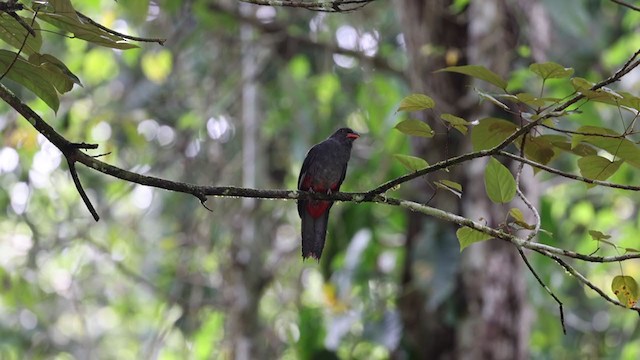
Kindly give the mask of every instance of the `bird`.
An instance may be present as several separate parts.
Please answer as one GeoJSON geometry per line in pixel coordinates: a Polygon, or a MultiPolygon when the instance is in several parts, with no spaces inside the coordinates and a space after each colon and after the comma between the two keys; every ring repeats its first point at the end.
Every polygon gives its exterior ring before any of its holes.
{"type": "MultiPolygon", "coordinates": [[[[303,162],[298,179],[298,190],[319,193],[331,194],[338,191],[345,178],[347,167],[351,155],[352,143],[361,136],[351,129],[345,127],[337,130],[325,140],[313,146],[308,152],[303,162]]],[[[302,254],[303,260],[310,257],[319,261],[324,247],[326,235],[329,212],[334,202],[325,200],[307,200],[299,199],[297,206],[301,220],[302,254]]]]}

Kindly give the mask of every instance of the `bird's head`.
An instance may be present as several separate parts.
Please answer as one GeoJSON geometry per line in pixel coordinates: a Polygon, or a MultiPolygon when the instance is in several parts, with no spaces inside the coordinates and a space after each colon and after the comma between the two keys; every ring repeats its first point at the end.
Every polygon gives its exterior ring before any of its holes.
{"type": "Polygon", "coordinates": [[[344,127],[346,128],[341,128],[332,134],[330,138],[332,138],[343,144],[351,146],[354,140],[360,137],[358,133],[351,129],[344,127]]]}

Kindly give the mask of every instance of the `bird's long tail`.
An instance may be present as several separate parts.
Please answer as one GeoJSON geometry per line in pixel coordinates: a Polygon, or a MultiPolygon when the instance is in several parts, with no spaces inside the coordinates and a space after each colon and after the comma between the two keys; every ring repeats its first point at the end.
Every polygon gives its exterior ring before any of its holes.
{"type": "Polygon", "coordinates": [[[327,209],[321,216],[315,218],[305,211],[301,214],[302,226],[302,255],[304,259],[311,257],[320,260],[325,242],[328,221],[329,209],[327,209]]]}

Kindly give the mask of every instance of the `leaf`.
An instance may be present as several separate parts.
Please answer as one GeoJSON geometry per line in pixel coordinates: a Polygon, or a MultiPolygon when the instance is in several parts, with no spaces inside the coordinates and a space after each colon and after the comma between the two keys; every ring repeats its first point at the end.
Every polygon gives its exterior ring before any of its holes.
{"type": "Polygon", "coordinates": [[[448,123],[455,129],[462,133],[464,135],[466,135],[468,130],[468,126],[471,124],[464,119],[450,114],[443,114],[440,116],[442,120],[448,123]]]}
{"type": "Polygon", "coordinates": [[[102,46],[119,49],[126,49],[137,48],[138,46],[129,42],[124,38],[109,33],[92,24],[84,22],[76,16],[68,16],[56,13],[42,12],[37,17],[57,27],[62,30],[72,33],[76,37],[95,44],[102,46]]]}
{"type": "Polygon", "coordinates": [[[423,137],[430,138],[434,136],[434,132],[429,125],[419,120],[408,120],[402,121],[395,126],[395,128],[406,135],[417,136],[423,137]]]}
{"type": "Polygon", "coordinates": [[[20,56],[14,61],[16,57],[16,53],[5,50],[0,50],[0,74],[4,73],[11,66],[10,70],[6,76],[10,79],[24,86],[45,102],[52,110],[57,111],[59,104],[59,99],[55,88],[49,80],[50,73],[46,70],[30,63],[20,56]]]}
{"type": "Polygon", "coordinates": [[[471,228],[466,226],[464,226],[456,231],[456,235],[459,241],[461,253],[465,248],[474,243],[475,243],[493,238],[492,236],[471,228]]]}
{"type": "Polygon", "coordinates": [[[452,72],[459,73],[474,77],[479,79],[490,83],[501,89],[505,90],[508,84],[504,79],[497,74],[490,70],[482,66],[476,65],[467,65],[463,66],[457,66],[447,67],[434,72],[452,72]]]}
{"type": "Polygon", "coordinates": [[[544,80],[555,78],[566,78],[571,76],[574,72],[574,68],[565,68],[557,63],[551,62],[546,62],[544,63],[535,63],[530,65],[529,68],[532,72],[540,76],[544,80]]]}
{"type": "Polygon", "coordinates": [[[26,37],[26,41],[22,51],[24,54],[29,55],[40,51],[42,44],[42,37],[39,24],[35,21],[32,26],[31,23],[31,19],[21,17],[26,23],[31,25],[32,28],[35,32],[36,36],[33,36],[16,20],[4,12],[0,14],[0,39],[16,49],[20,49],[26,37]]]}
{"type": "Polygon", "coordinates": [[[630,308],[635,306],[638,300],[638,285],[635,279],[630,276],[626,276],[618,275],[612,280],[611,288],[613,292],[621,303],[630,308]]]}
{"type": "Polygon", "coordinates": [[[393,156],[404,166],[409,170],[414,171],[425,168],[429,165],[424,159],[412,156],[400,154],[394,154],[393,156]]]}
{"type": "Polygon", "coordinates": [[[32,54],[28,60],[31,63],[42,68],[50,73],[49,81],[54,85],[58,92],[63,93],[70,91],[73,87],[73,83],[83,86],[77,76],[70,71],[63,62],[51,55],[47,54],[32,54]]]}
{"type": "Polygon", "coordinates": [[[479,121],[479,123],[472,128],[471,140],[474,151],[484,150],[493,148],[499,144],[515,132],[518,128],[514,123],[498,118],[486,118],[479,121]]]}
{"type": "Polygon", "coordinates": [[[545,105],[546,101],[542,99],[536,97],[532,94],[528,93],[519,93],[515,96],[519,101],[528,105],[535,108],[541,107],[545,105]]]}
{"type": "Polygon", "coordinates": [[[583,78],[577,77],[571,79],[571,83],[575,90],[591,100],[613,104],[619,104],[623,100],[623,96],[617,93],[610,89],[603,87],[597,90],[590,90],[595,84],[583,78]]]}
{"type": "MultiPolygon", "coordinates": [[[[614,161],[613,162],[603,157],[595,155],[592,155],[583,157],[578,160],[578,166],[583,177],[595,180],[604,181],[614,174],[619,168],[623,161],[622,160],[614,161]]],[[[596,184],[587,184],[588,188],[594,187],[596,184]]]]}
{"type": "Polygon", "coordinates": [[[609,129],[593,126],[582,126],[576,131],[581,133],[594,134],[592,135],[587,135],[575,134],[572,138],[572,146],[584,141],[608,152],[612,155],[621,158],[634,167],[640,168],[640,149],[632,142],[624,138],[619,134],[609,129]],[[609,135],[609,137],[598,136],[598,134],[609,135]],[[621,138],[611,137],[611,136],[618,136],[621,138]]]}
{"type": "Polygon", "coordinates": [[[543,135],[540,137],[543,137],[552,144],[555,148],[568,152],[570,152],[576,155],[581,156],[596,155],[597,151],[592,147],[588,145],[580,143],[572,148],[571,144],[565,136],[559,135],[543,135]]]}
{"type": "Polygon", "coordinates": [[[493,96],[477,88],[474,88],[474,91],[483,99],[487,100],[501,108],[508,111],[509,107],[505,104],[500,101],[493,96]]]}
{"type": "Polygon", "coordinates": [[[515,223],[523,228],[530,230],[534,230],[536,226],[528,224],[525,220],[524,216],[521,210],[517,208],[511,208],[509,211],[509,215],[513,218],[515,223]]]}
{"type": "Polygon", "coordinates": [[[458,197],[461,198],[462,192],[462,185],[458,183],[448,180],[439,180],[434,182],[434,185],[439,188],[446,190],[452,193],[458,197]]]}
{"type": "Polygon", "coordinates": [[[419,111],[434,108],[435,104],[434,100],[427,96],[423,94],[411,94],[401,100],[400,104],[397,111],[419,111]]]}
{"type": "Polygon", "coordinates": [[[484,180],[487,194],[492,201],[496,203],[505,203],[511,201],[514,197],[516,193],[516,183],[514,178],[510,171],[496,159],[491,156],[485,169],[484,180]]]}
{"type": "MultiPolygon", "coordinates": [[[[544,165],[548,164],[551,160],[557,156],[557,153],[554,151],[552,143],[544,136],[536,136],[536,137],[528,135],[525,142],[525,146],[524,153],[525,157],[544,165]]],[[[519,141],[515,144],[520,148],[522,142],[519,141]]]]}
{"type": "Polygon", "coordinates": [[[591,236],[593,240],[598,241],[606,240],[612,237],[610,236],[612,235],[605,234],[599,231],[595,230],[589,230],[588,232],[590,236],[591,236]]]}

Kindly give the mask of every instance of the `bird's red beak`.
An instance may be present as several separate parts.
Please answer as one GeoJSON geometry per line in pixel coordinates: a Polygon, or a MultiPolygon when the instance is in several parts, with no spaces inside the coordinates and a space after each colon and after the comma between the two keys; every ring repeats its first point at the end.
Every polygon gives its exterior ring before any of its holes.
{"type": "Polygon", "coordinates": [[[348,133],[346,138],[357,139],[361,136],[359,134],[355,133],[348,133]]]}

